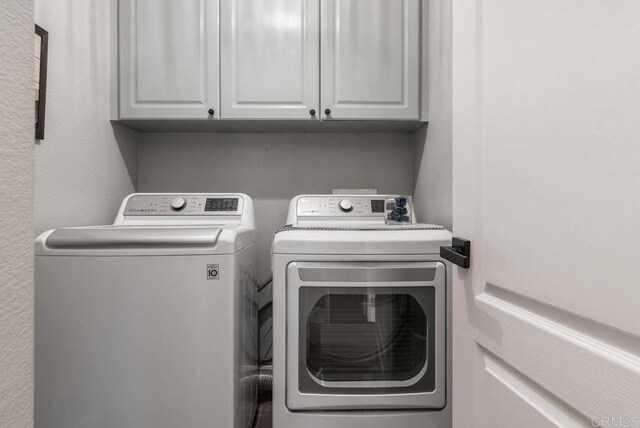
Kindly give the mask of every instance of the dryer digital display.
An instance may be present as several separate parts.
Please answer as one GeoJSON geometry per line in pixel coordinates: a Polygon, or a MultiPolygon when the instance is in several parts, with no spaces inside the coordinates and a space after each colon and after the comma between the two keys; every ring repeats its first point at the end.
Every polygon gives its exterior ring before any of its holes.
{"type": "Polygon", "coordinates": [[[382,199],[378,200],[371,200],[371,209],[372,213],[384,213],[385,209],[384,208],[384,202],[386,202],[382,199]]]}

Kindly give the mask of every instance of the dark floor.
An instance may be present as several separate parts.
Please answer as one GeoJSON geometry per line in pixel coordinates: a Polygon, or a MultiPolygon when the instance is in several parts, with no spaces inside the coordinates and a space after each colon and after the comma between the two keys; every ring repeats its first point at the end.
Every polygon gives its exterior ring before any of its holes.
{"type": "Polygon", "coordinates": [[[259,404],[256,416],[254,423],[254,428],[272,428],[272,401],[264,401],[259,404]]]}

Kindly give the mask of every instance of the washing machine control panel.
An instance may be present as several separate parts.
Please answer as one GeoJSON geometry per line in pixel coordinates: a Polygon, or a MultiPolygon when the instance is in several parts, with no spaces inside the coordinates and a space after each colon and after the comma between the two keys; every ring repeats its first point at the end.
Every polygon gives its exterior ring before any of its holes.
{"type": "Polygon", "coordinates": [[[243,206],[243,200],[241,196],[227,195],[190,195],[133,195],[127,202],[124,212],[124,216],[222,216],[238,216],[242,214],[243,206]]]}
{"type": "Polygon", "coordinates": [[[343,217],[347,216],[360,217],[384,217],[385,207],[384,208],[385,200],[388,196],[379,195],[375,196],[347,196],[343,195],[325,196],[308,196],[300,197],[297,202],[296,215],[302,217],[306,216],[323,217],[343,217]]]}

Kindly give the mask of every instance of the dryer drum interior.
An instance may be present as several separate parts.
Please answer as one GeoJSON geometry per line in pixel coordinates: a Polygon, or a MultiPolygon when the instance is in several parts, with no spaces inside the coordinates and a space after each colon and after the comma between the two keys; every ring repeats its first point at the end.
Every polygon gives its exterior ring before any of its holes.
{"type": "Polygon", "coordinates": [[[435,357],[435,327],[434,314],[435,292],[432,287],[301,287],[300,294],[299,365],[300,392],[370,393],[377,394],[391,392],[429,392],[435,389],[435,364],[429,364],[435,357]]]}

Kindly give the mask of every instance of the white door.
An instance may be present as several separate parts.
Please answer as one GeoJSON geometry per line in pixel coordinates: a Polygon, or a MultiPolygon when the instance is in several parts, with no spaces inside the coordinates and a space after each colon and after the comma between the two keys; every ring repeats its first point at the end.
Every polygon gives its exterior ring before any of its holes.
{"type": "Polygon", "coordinates": [[[222,119],[318,119],[319,81],[319,0],[221,0],[221,91],[222,119]]]}
{"type": "Polygon", "coordinates": [[[120,81],[120,118],[206,118],[218,116],[219,95],[218,0],[121,0],[119,5],[120,81]]]}
{"type": "Polygon", "coordinates": [[[471,240],[471,268],[453,267],[454,326],[453,397],[454,427],[640,427],[640,207],[640,50],[640,3],[636,0],[453,0],[454,234],[471,240]]]}
{"type": "Polygon", "coordinates": [[[321,36],[321,89],[322,119],[419,120],[420,74],[420,0],[324,0],[321,4],[322,25],[321,36]]]}

